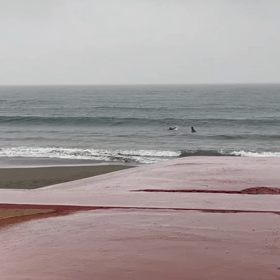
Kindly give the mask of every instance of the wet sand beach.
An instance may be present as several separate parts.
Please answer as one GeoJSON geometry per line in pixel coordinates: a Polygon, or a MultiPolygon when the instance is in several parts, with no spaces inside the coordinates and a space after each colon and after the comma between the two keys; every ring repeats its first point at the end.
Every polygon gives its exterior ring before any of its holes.
{"type": "Polygon", "coordinates": [[[0,169],[0,188],[17,189],[33,189],[47,186],[81,179],[117,171],[132,168],[132,166],[120,165],[99,165],[95,166],[66,166],[44,167],[39,167],[31,168],[27,167],[21,168],[4,168],[0,169]]]}

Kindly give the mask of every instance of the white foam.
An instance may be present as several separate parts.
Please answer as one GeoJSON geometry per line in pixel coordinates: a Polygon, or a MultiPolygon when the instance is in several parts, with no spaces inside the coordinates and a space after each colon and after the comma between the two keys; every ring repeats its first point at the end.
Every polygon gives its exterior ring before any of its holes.
{"type": "Polygon", "coordinates": [[[243,150],[241,151],[236,151],[229,153],[232,155],[246,157],[280,157],[280,152],[247,152],[243,150]]]}
{"type": "MultiPolygon", "coordinates": [[[[180,156],[181,152],[172,151],[148,150],[121,150],[99,149],[85,149],[71,148],[43,147],[23,147],[18,147],[4,148],[0,149],[0,157],[11,157],[32,158],[46,158],[69,159],[85,160],[104,161],[126,162],[143,164],[147,164],[165,161],[172,158],[176,158],[180,156]]],[[[251,152],[240,150],[242,151],[234,151],[229,153],[224,151],[220,152],[226,155],[230,155],[246,157],[280,157],[280,152],[251,152]]]]}
{"type": "Polygon", "coordinates": [[[113,161],[141,163],[153,163],[167,160],[167,158],[171,157],[175,157],[179,156],[179,152],[166,151],[150,150],[120,150],[98,149],[85,149],[65,148],[45,147],[47,148],[39,147],[26,147],[18,147],[4,148],[0,149],[0,157],[9,157],[44,158],[50,158],[71,159],[88,160],[109,161],[113,161]]]}
{"type": "Polygon", "coordinates": [[[117,151],[120,153],[118,154],[126,155],[131,155],[129,156],[137,155],[143,156],[166,157],[176,157],[180,155],[180,152],[171,151],[167,151],[151,150],[126,150],[122,151],[117,151]]]}

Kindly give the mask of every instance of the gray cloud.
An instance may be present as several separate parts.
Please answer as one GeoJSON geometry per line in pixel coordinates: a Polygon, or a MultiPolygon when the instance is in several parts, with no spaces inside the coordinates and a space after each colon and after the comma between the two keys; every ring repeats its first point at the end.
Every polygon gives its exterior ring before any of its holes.
{"type": "Polygon", "coordinates": [[[178,0],[169,1],[165,0],[104,0],[100,1],[90,0],[0,0],[0,84],[104,84],[175,83],[215,83],[280,82],[279,70],[280,66],[280,38],[279,34],[280,20],[278,14],[280,7],[280,0],[258,0],[214,0],[210,1],[178,0]]]}

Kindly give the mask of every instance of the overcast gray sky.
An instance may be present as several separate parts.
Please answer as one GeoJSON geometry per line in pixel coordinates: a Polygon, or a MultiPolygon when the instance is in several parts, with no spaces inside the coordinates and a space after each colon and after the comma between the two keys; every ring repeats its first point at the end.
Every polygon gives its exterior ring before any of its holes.
{"type": "Polygon", "coordinates": [[[207,83],[237,83],[280,82],[280,0],[274,0],[98,0],[0,0],[0,84],[94,84],[207,83]]]}

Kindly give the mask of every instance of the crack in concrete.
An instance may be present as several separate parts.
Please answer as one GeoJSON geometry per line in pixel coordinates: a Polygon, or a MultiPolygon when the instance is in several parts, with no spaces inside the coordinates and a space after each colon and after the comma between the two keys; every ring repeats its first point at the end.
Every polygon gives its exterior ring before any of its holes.
{"type": "Polygon", "coordinates": [[[258,195],[265,194],[276,195],[280,195],[280,188],[260,187],[256,187],[254,188],[249,188],[242,190],[238,191],[232,190],[208,190],[188,189],[149,189],[131,190],[134,192],[161,192],[180,193],[207,193],[228,194],[245,194],[258,195]]]}
{"type": "Polygon", "coordinates": [[[47,209],[55,211],[53,214],[54,216],[59,215],[65,215],[70,214],[74,212],[84,211],[97,210],[154,210],[152,211],[161,210],[187,211],[196,211],[208,213],[239,213],[260,214],[273,214],[280,215],[280,211],[271,211],[267,210],[263,211],[253,210],[246,210],[224,209],[212,209],[190,208],[185,208],[163,207],[136,207],[114,206],[86,206],[64,205],[48,205],[26,204],[0,204],[0,209],[47,209]]]}

